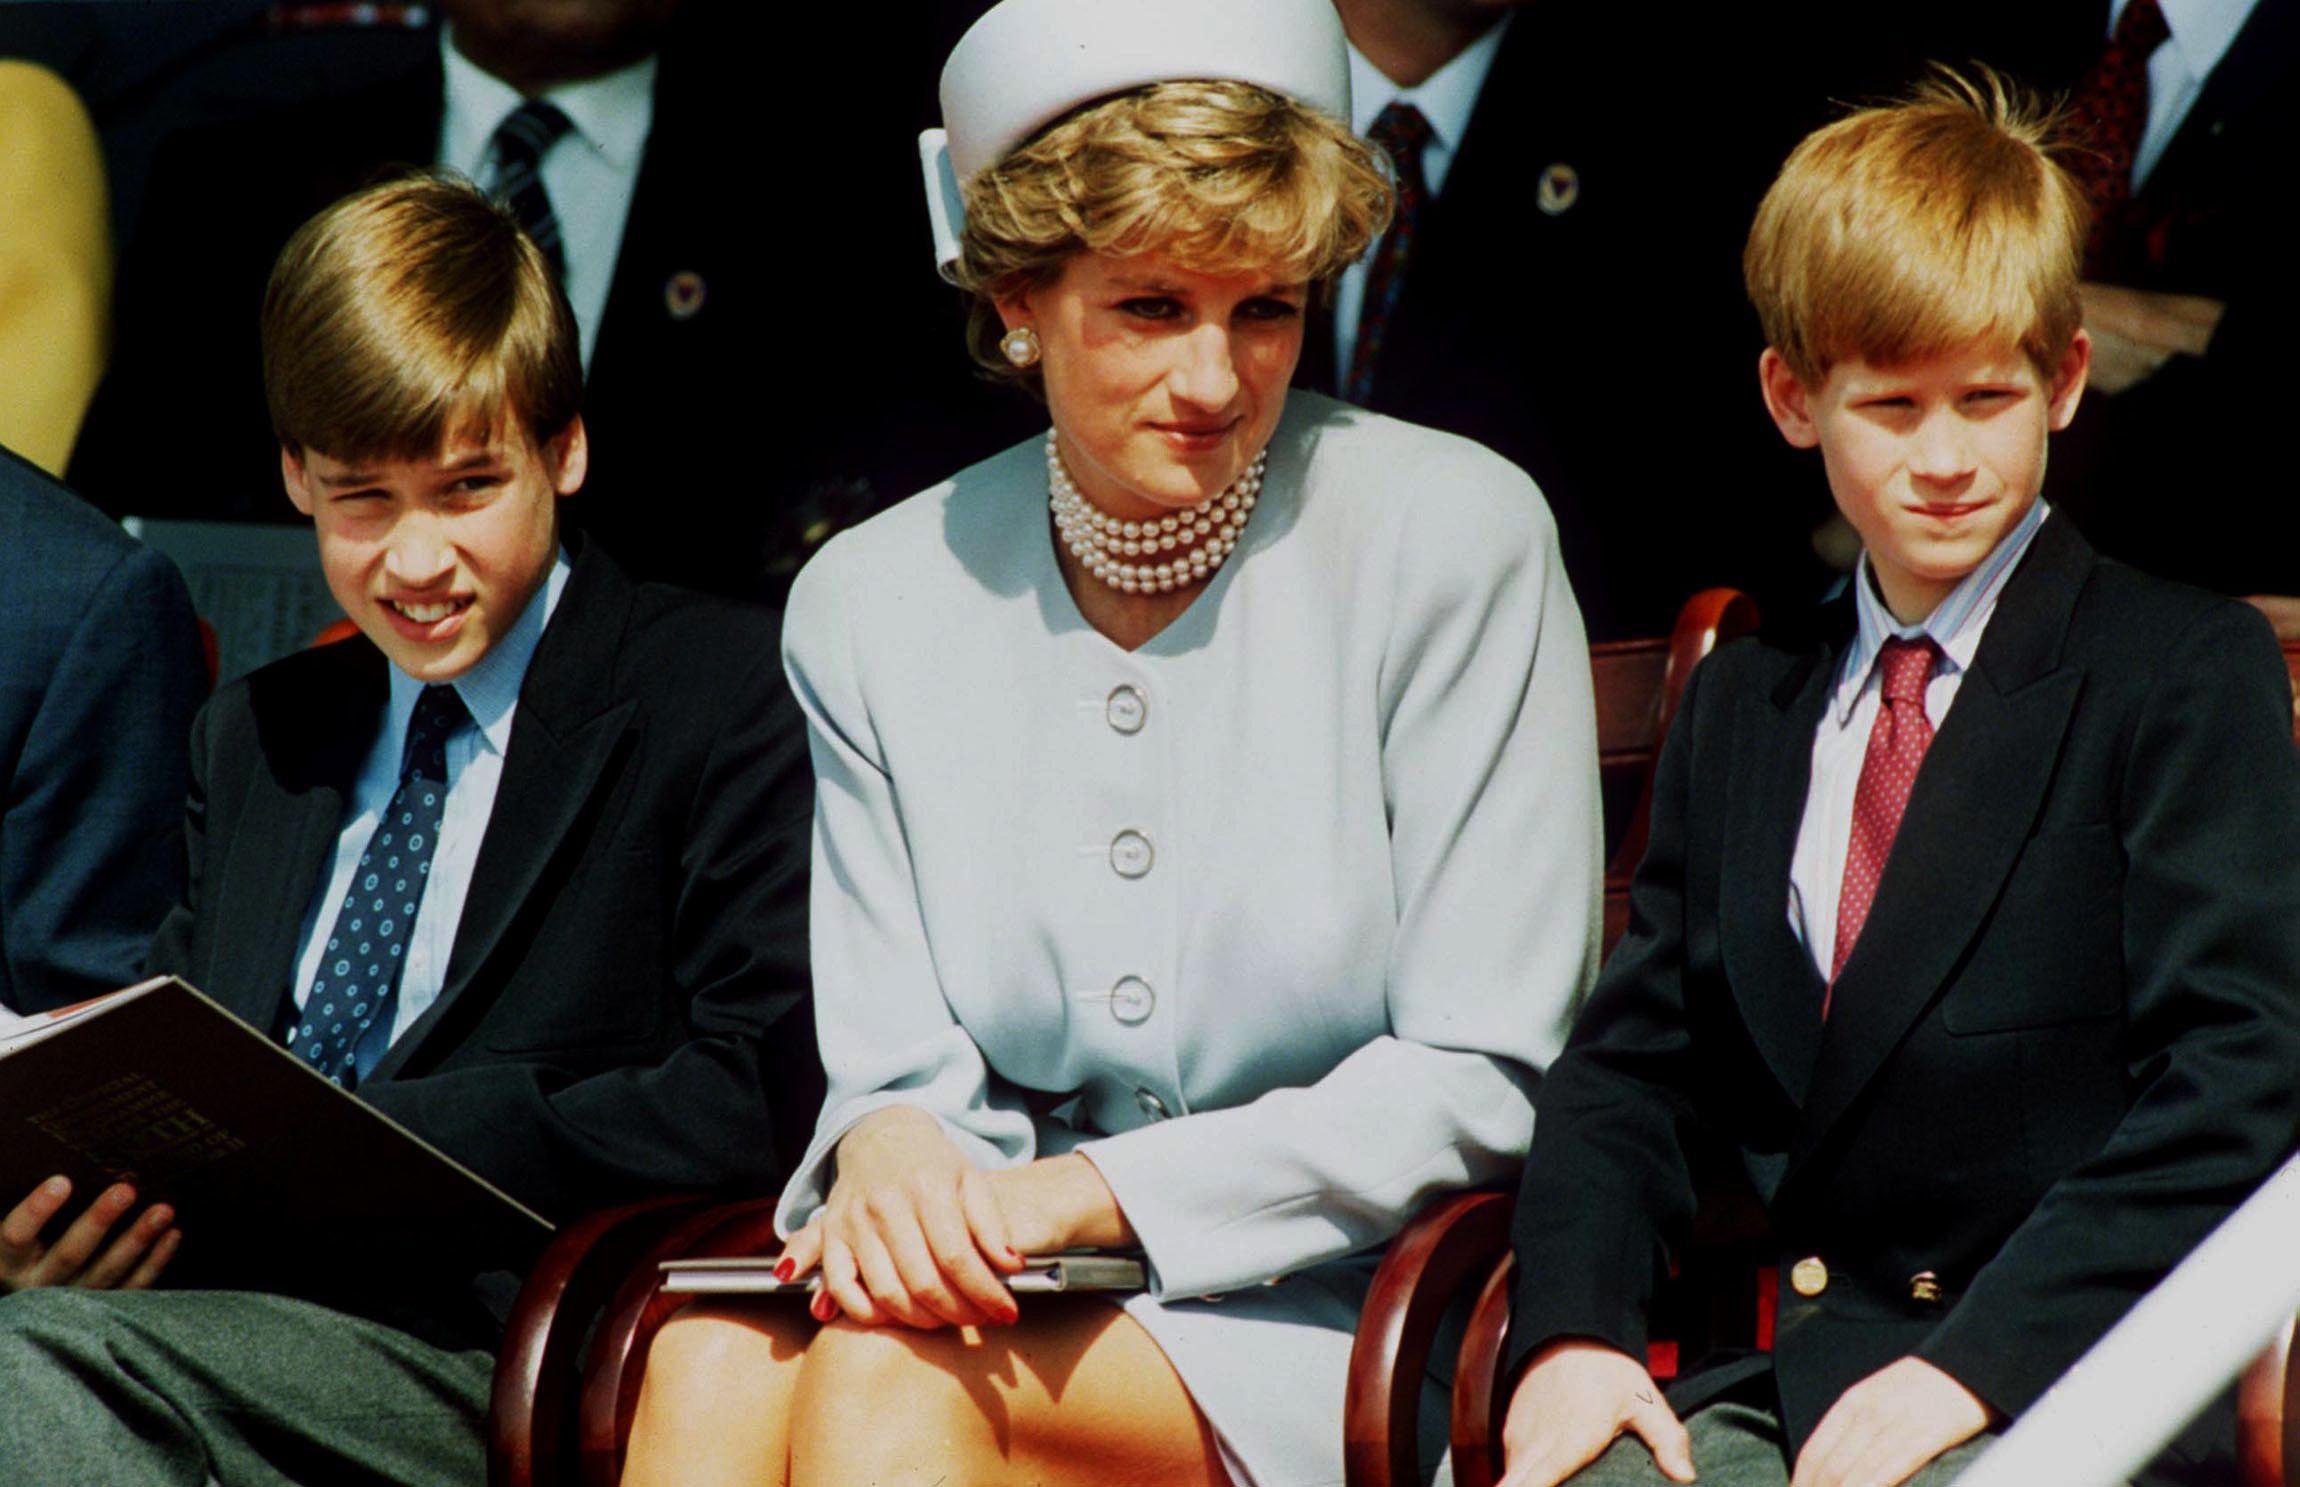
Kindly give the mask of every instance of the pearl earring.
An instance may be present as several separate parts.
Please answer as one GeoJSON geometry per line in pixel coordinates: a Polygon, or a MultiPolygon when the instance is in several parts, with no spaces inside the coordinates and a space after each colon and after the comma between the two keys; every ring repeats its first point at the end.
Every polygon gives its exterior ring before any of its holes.
{"type": "Polygon", "coordinates": [[[1010,365],[1018,370],[1030,368],[1040,360],[1042,353],[1041,344],[1033,329],[1028,326],[1017,326],[1007,332],[999,343],[999,349],[1010,365]]]}

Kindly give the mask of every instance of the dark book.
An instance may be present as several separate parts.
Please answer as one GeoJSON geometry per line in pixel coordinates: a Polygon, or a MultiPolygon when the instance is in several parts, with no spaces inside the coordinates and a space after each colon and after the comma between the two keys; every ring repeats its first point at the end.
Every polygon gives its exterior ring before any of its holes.
{"type": "Polygon", "coordinates": [[[59,1172],[74,1182],[73,1208],[50,1225],[50,1236],[115,1180],[134,1184],[140,1205],[164,1200],[176,1209],[188,1259],[203,1255],[245,1278],[300,1273],[322,1255],[393,1255],[471,1270],[523,1267],[551,1232],[543,1218],[343,1089],[180,979],[167,976],[50,1014],[0,1022],[0,1212],[59,1172]]]}

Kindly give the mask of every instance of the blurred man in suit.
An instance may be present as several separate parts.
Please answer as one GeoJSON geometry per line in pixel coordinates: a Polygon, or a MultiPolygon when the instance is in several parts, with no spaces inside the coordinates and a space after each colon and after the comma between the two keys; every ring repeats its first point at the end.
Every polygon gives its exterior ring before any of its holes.
{"type": "MultiPolygon", "coordinates": [[[[506,196],[557,258],[581,329],[586,413],[600,454],[568,515],[640,575],[743,596],[774,595],[827,532],[1002,443],[1003,428],[976,429],[987,393],[924,321],[956,310],[927,273],[925,238],[902,212],[916,156],[903,115],[840,108],[846,77],[780,64],[774,17],[751,7],[700,0],[595,0],[543,7],[514,0],[446,0],[435,46],[409,48],[405,66],[368,87],[300,102],[255,104],[166,140],[122,264],[114,358],[71,470],[73,484],[105,510],[149,515],[288,519],[256,374],[252,313],[272,258],[297,222],[391,164],[440,163],[506,196]],[[160,471],[150,451],[174,443],[209,455],[194,476],[160,471]],[[919,354],[887,355],[887,326],[919,354]],[[792,74],[762,91],[762,71],[792,74]]],[[[898,38],[873,43],[892,75],[927,71],[898,38]]],[[[241,46],[266,49],[296,38],[250,33],[241,46]]],[[[307,29],[351,26],[331,11],[307,29]]]]}
{"type": "Polygon", "coordinates": [[[1737,282],[1738,240],[1776,153],[1773,134],[1737,96],[1730,134],[1705,134],[1708,103],[1721,97],[1739,41],[1720,24],[1673,19],[1657,42],[1649,18],[1591,6],[1516,5],[1507,0],[1335,0],[1351,43],[1355,126],[1391,151],[1402,187],[1399,220],[1367,262],[1344,277],[1329,320],[1312,326],[1297,381],[1397,416],[1467,434],[1533,472],[1557,516],[1568,571],[1593,639],[1664,632],[1693,588],[1726,582],[1755,592],[1768,607],[1796,606],[1817,591],[1820,577],[1800,558],[1799,517],[1818,517],[1826,501],[1812,477],[1781,460],[1757,400],[1739,395],[1761,345],[1737,282]],[[1700,422],[1668,450],[1646,448],[1622,387],[1663,351],[1680,365],[1671,395],[1700,422]],[[1809,512],[1768,483],[1776,477],[1808,495],[1809,512]],[[1666,250],[1665,293],[1650,265],[1666,250]]]}
{"type": "Polygon", "coordinates": [[[0,1007],[25,1012],[53,1009],[133,981],[151,934],[182,887],[181,824],[190,718],[207,688],[199,631],[182,579],[167,559],[133,540],[27,462],[0,449],[0,720],[0,1007]]]}

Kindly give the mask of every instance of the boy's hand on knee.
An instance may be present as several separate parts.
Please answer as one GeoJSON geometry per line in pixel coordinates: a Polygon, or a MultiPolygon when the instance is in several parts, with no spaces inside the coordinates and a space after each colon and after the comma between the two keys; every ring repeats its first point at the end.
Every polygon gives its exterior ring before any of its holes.
{"type": "Polygon", "coordinates": [[[1921,1359],[1906,1356],[1849,1388],[1823,1417],[1797,1460],[1791,1487],[1895,1487],[1935,1457],[1977,1435],[1991,1422],[1991,1409],[1948,1374],[1921,1359]]]}
{"type": "Polygon", "coordinates": [[[1645,1368],[1619,1350],[1593,1340],[1567,1339],[1549,1344],[1536,1354],[1513,1390],[1503,1433],[1506,1471],[1496,1487],[1554,1487],[1600,1456],[1618,1435],[1633,1431],[1650,1450],[1659,1469],[1672,1480],[1689,1483],[1695,1480],[1688,1435],[1645,1368]]]}
{"type": "Polygon", "coordinates": [[[171,1227],[174,1213],[166,1204],[154,1204],[115,1235],[112,1231],[134,1206],[137,1194],[125,1183],[108,1188],[51,1243],[42,1243],[43,1232],[71,1199],[70,1180],[58,1176],[40,1185],[0,1221],[0,1292],[65,1285],[96,1289],[143,1289],[153,1284],[177,1250],[181,1234],[171,1227]]]}

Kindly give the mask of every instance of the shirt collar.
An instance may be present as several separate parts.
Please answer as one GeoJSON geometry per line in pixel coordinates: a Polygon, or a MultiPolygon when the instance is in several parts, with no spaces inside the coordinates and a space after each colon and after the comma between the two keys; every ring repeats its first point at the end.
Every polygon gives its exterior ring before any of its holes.
{"type": "MultiPolygon", "coordinates": [[[[2159,0],[2173,45],[2190,77],[2202,80],[2220,63],[2255,6],[2252,0],[2159,0]]],[[[2118,0],[2111,8],[2110,35],[2124,11],[2126,0],[2118,0]]]]}
{"type": "Polygon", "coordinates": [[[1509,10],[1479,38],[1414,88],[1401,88],[1364,57],[1354,43],[1347,46],[1352,90],[1352,123],[1357,133],[1365,135],[1384,106],[1393,101],[1411,102],[1430,124],[1435,139],[1448,150],[1459,147],[1503,36],[1516,15],[1509,10]]]}
{"type": "MultiPolygon", "coordinates": [[[[553,87],[540,94],[566,113],[577,136],[619,170],[636,170],[649,131],[657,58],[653,54],[602,76],[553,87]]],[[[449,162],[471,162],[475,178],[487,169],[487,149],[496,126],[524,100],[518,91],[465,57],[452,43],[451,28],[442,27],[441,45],[451,131],[444,156],[449,162]]]]}
{"type": "Polygon", "coordinates": [[[1886,640],[1929,638],[1941,649],[1941,671],[1954,674],[1968,668],[2003,588],[2051,509],[2040,497],[1979,565],[1962,579],[1921,622],[1904,625],[1894,618],[1877,593],[1869,557],[1863,551],[1854,576],[1856,632],[1839,674],[1833,706],[1839,727],[1847,723],[1872,674],[1877,656],[1886,640]]]}
{"type": "MultiPolygon", "coordinates": [[[[484,746],[501,756],[507,753],[511,726],[524,676],[571,572],[570,562],[563,548],[557,554],[540,593],[532,598],[513,625],[470,669],[451,683],[477,726],[484,746]]],[[[386,738],[403,739],[423,684],[394,667],[389,668],[390,692],[386,738]]]]}

